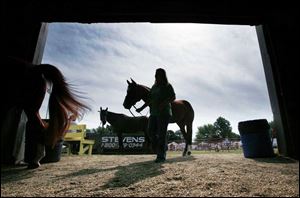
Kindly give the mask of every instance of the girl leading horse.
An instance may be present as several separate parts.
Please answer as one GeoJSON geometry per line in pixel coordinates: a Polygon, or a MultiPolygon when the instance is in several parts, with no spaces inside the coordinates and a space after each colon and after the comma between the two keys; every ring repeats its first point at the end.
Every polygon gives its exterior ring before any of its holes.
{"type": "Polygon", "coordinates": [[[4,87],[4,92],[6,95],[4,102],[4,113],[8,113],[11,108],[16,107],[23,110],[27,116],[28,120],[26,126],[26,145],[34,144],[36,149],[35,156],[31,154],[28,158],[29,168],[34,168],[39,167],[39,160],[44,157],[44,145],[49,145],[53,147],[65,135],[65,131],[69,126],[70,121],[69,119],[70,115],[74,115],[76,117],[82,116],[86,110],[90,110],[89,107],[79,100],[79,95],[70,86],[66,81],[59,69],[52,65],[48,64],[42,64],[36,65],[11,57],[7,59],[7,76],[10,78],[6,80],[4,87]],[[40,117],[39,110],[42,104],[47,88],[47,82],[53,86],[50,94],[48,107],[49,109],[49,122],[45,123],[40,117]]]}
{"type": "MultiPolygon", "coordinates": [[[[190,155],[191,154],[190,147],[192,144],[192,126],[194,118],[194,112],[193,108],[189,102],[185,100],[176,100],[171,103],[172,115],[171,119],[169,123],[177,123],[184,138],[186,143],[185,148],[183,152],[183,156],[187,155],[186,154],[190,155]]],[[[131,78],[131,82],[130,83],[127,79],[128,86],[127,90],[127,94],[125,97],[123,104],[124,108],[129,109],[133,106],[139,101],[142,100],[146,103],[149,99],[148,95],[149,97],[150,88],[146,86],[138,84],[133,80],[131,78]]]]}

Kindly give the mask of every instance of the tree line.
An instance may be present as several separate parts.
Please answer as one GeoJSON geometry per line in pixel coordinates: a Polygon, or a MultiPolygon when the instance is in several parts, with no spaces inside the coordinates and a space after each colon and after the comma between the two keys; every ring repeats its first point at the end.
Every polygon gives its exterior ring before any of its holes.
{"type": "MultiPolygon", "coordinates": [[[[232,129],[231,125],[229,121],[222,117],[218,117],[214,123],[212,124],[207,124],[197,127],[195,142],[200,142],[204,140],[221,139],[226,139],[224,138],[233,139],[239,139],[240,135],[237,134],[232,131],[232,129]]],[[[176,131],[168,130],[167,135],[168,133],[168,143],[173,142],[183,142],[184,139],[180,131],[181,130],[176,131]]]]}
{"type": "MultiPolygon", "coordinates": [[[[235,138],[237,139],[241,137],[237,134],[232,132],[232,128],[230,122],[224,118],[219,116],[213,124],[206,124],[202,126],[199,126],[196,132],[196,137],[194,141],[199,142],[203,140],[212,139],[221,139],[228,138],[230,139],[235,138]]],[[[169,143],[174,141],[178,143],[180,142],[184,142],[184,139],[180,130],[175,131],[169,130],[167,131],[168,143],[169,143]]],[[[98,134],[102,136],[109,135],[113,135],[113,133],[112,129],[110,125],[106,125],[106,127],[99,127],[95,129],[87,129],[88,134],[89,133],[93,133],[98,134]]]]}
{"type": "Polygon", "coordinates": [[[224,138],[233,139],[239,139],[240,137],[241,136],[237,134],[232,131],[232,129],[231,125],[229,121],[222,117],[218,117],[214,123],[212,124],[206,124],[202,126],[198,127],[198,130],[196,136],[196,141],[199,142],[204,139],[226,139],[224,138]]]}

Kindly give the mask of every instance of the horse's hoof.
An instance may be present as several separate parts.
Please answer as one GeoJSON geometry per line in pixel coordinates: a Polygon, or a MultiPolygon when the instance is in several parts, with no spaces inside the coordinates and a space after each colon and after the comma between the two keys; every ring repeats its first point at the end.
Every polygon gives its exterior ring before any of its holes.
{"type": "Polygon", "coordinates": [[[40,166],[39,162],[38,164],[34,163],[32,163],[28,165],[27,168],[28,169],[35,169],[40,167],[40,166]]]}
{"type": "Polygon", "coordinates": [[[187,154],[190,155],[191,155],[191,151],[188,151],[187,154]]]}

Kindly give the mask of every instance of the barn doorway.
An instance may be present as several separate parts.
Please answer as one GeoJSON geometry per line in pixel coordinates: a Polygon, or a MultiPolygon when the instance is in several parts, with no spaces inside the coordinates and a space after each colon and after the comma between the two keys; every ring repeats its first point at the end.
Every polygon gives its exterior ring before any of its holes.
{"type": "MultiPolygon", "coordinates": [[[[177,98],[190,100],[195,107],[196,113],[193,130],[193,139],[195,137],[198,127],[204,124],[212,123],[220,116],[227,118],[232,124],[233,132],[238,134],[237,125],[239,121],[260,118],[265,118],[269,121],[274,120],[269,99],[266,81],[255,27],[242,25],[184,24],[120,23],[91,24],[67,23],[49,23],[48,28],[48,37],[46,41],[42,62],[53,64],[59,67],[71,82],[76,85],[90,97],[94,111],[81,121],[94,129],[100,124],[98,110],[100,106],[107,107],[113,111],[129,114],[122,106],[127,87],[126,80],[133,77],[139,84],[153,85],[153,72],[157,66],[166,67],[170,72],[169,77],[178,88],[177,98]],[[110,79],[110,85],[108,81],[106,78],[110,79]]],[[[169,129],[176,131],[179,127],[175,124],[171,124],[169,129]]],[[[42,115],[47,115],[46,102],[42,109],[42,115]]],[[[141,102],[136,106],[142,106],[141,102]]],[[[143,114],[148,114],[145,110],[143,114]]]]}

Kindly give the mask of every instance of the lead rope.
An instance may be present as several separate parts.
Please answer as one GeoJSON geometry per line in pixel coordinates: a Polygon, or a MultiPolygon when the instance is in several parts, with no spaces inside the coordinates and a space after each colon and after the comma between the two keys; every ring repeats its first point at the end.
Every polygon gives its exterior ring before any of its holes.
{"type": "MultiPolygon", "coordinates": [[[[136,109],[135,105],[132,106],[137,110],[137,107],[136,109]]],[[[142,116],[143,116],[139,111],[138,113],[142,116]]]]}
{"type": "Polygon", "coordinates": [[[132,110],[128,109],[134,118],[135,117],[137,117],[130,111],[132,110]]]}
{"type": "MultiPolygon", "coordinates": [[[[134,118],[135,117],[137,117],[130,111],[132,110],[128,109],[134,118]]],[[[135,105],[132,106],[137,110],[137,107],[136,109],[135,105]]],[[[142,116],[143,116],[139,111],[138,113],[142,116]]],[[[147,112],[146,117],[148,113],[149,112],[147,112]]]]}

